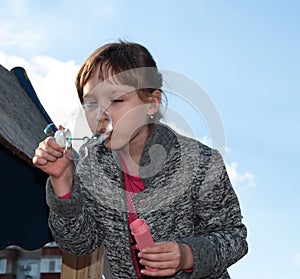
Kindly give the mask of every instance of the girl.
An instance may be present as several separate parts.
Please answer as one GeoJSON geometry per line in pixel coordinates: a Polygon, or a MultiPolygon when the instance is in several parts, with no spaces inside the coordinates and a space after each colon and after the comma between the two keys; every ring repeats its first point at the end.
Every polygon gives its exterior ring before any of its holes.
{"type": "Polygon", "coordinates": [[[92,252],[104,243],[113,278],[144,278],[148,277],[189,278],[230,278],[226,269],[247,253],[246,228],[243,223],[238,200],[229,180],[222,158],[218,152],[192,139],[180,135],[160,122],[161,117],[160,108],[162,93],[162,78],[152,57],[146,48],[138,44],[120,41],[102,46],[91,54],[81,66],[76,79],[76,84],[79,98],[84,107],[90,128],[95,133],[99,133],[102,126],[98,124],[104,119],[99,116],[100,105],[105,107],[111,116],[113,129],[103,144],[90,148],[88,156],[75,167],[64,150],[51,136],[41,142],[35,153],[33,164],[50,175],[47,184],[47,202],[50,208],[49,225],[55,240],[61,249],[71,254],[79,256],[92,252]],[[129,229],[129,224],[137,218],[146,219],[156,245],[139,251],[129,229]]]}

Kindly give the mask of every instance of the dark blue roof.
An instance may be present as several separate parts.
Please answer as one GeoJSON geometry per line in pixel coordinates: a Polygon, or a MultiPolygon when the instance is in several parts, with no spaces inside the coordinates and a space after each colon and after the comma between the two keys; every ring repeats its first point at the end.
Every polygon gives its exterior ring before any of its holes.
{"type": "Polygon", "coordinates": [[[0,199],[0,218],[1,222],[0,237],[0,250],[11,245],[16,245],[28,250],[34,250],[42,247],[53,240],[48,224],[48,218],[49,210],[45,198],[45,184],[48,176],[32,165],[30,158],[38,144],[44,137],[43,130],[47,124],[52,123],[51,119],[41,104],[29,79],[24,69],[20,67],[16,67],[11,72],[0,66],[0,92],[1,106],[0,116],[1,120],[0,139],[0,166],[1,176],[0,199]]]}
{"type": "Polygon", "coordinates": [[[49,125],[52,121],[50,117],[40,102],[27,74],[24,68],[23,68],[19,66],[12,69],[11,68],[11,72],[13,72],[17,78],[20,84],[25,91],[31,99],[34,104],[40,112],[42,116],[46,121],[49,125]]]}

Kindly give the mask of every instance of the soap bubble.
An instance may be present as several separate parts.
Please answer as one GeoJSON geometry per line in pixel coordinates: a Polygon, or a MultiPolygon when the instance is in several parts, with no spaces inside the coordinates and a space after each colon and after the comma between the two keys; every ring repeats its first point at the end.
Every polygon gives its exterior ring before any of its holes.
{"type": "Polygon", "coordinates": [[[61,126],[58,130],[54,123],[48,124],[44,130],[44,133],[48,136],[53,136],[57,143],[61,146],[67,150],[73,149],[73,152],[66,153],[69,158],[73,160],[83,160],[88,156],[88,152],[89,148],[99,145],[103,144],[105,140],[109,137],[111,133],[113,128],[112,123],[112,119],[109,113],[105,108],[98,104],[86,104],[79,108],[73,113],[69,119],[73,120],[68,122],[67,126],[70,125],[71,129],[62,127],[61,126]],[[87,128],[86,125],[87,124],[86,117],[91,117],[91,113],[94,117],[94,121],[96,124],[94,128],[91,133],[91,127],[87,128]],[[76,123],[74,128],[72,122],[75,121],[76,123]],[[80,126],[77,125],[82,122],[84,124],[80,126]],[[87,136],[88,133],[91,136],[87,136]]]}
{"type": "Polygon", "coordinates": [[[54,137],[56,141],[58,144],[66,149],[69,149],[71,147],[71,143],[69,139],[71,138],[71,133],[69,129],[65,129],[61,130],[57,130],[54,135],[54,137]]]}
{"type": "MultiPolygon", "coordinates": [[[[82,106],[84,110],[87,117],[92,118],[92,121],[97,123],[96,124],[93,129],[91,126],[93,133],[92,137],[85,143],[89,146],[94,146],[100,144],[102,144],[105,140],[111,133],[113,128],[112,125],[112,119],[108,111],[103,107],[97,103],[87,103],[82,106]]],[[[83,140],[86,140],[86,137],[84,137],[83,140]]]]}

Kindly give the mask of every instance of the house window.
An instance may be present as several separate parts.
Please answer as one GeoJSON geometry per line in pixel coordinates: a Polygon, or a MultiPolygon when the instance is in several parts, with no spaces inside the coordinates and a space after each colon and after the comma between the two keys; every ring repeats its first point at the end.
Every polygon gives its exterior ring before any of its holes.
{"type": "Polygon", "coordinates": [[[8,259],[0,259],[0,274],[6,274],[7,260],[8,259]]]}
{"type": "Polygon", "coordinates": [[[55,262],[56,264],[55,260],[50,260],[49,263],[49,272],[54,272],[55,270],[55,262]]]}
{"type": "Polygon", "coordinates": [[[43,273],[60,273],[62,268],[62,258],[60,257],[55,257],[51,258],[42,258],[41,261],[41,267],[40,272],[43,273]]]}

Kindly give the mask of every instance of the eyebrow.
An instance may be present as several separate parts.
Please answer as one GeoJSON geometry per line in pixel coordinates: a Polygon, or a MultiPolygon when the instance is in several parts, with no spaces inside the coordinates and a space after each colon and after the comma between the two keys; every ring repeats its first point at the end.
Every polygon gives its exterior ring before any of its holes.
{"type": "Polygon", "coordinates": [[[96,93],[98,87],[99,92],[103,94],[109,94],[109,96],[117,96],[115,95],[121,96],[134,91],[136,90],[135,88],[129,85],[124,84],[120,85],[114,85],[110,84],[110,86],[103,86],[101,90],[101,83],[96,86],[90,91],[85,94],[83,94],[83,99],[85,99],[91,96],[95,97],[96,96],[92,93],[96,93]],[[100,84],[100,88],[99,86],[100,84]]]}

